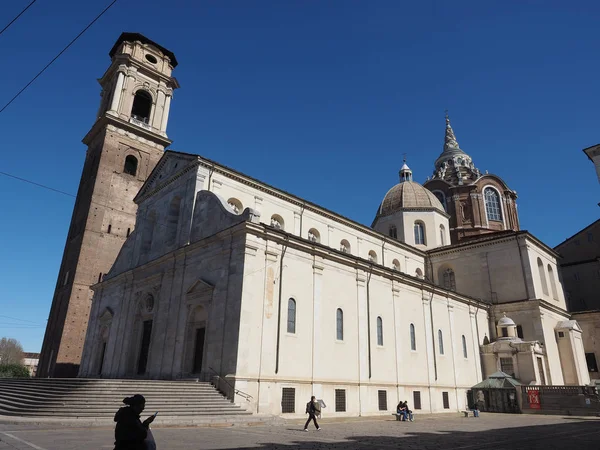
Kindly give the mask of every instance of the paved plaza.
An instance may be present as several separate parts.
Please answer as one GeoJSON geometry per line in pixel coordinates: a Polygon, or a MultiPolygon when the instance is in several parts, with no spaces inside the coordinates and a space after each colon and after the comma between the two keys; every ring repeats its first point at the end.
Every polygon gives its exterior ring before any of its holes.
{"type": "MultiPolygon", "coordinates": [[[[340,450],[345,449],[448,449],[452,450],[473,449],[545,449],[600,449],[600,418],[581,418],[553,416],[482,414],[480,418],[462,418],[453,414],[422,417],[413,423],[399,422],[385,418],[377,418],[322,420],[322,430],[302,431],[302,423],[296,419],[282,424],[238,427],[165,428],[153,428],[159,450],[202,449],[285,449],[291,450],[312,449],[340,450]]],[[[113,430],[109,428],[84,428],[4,425],[0,425],[0,450],[72,450],[113,449],[113,430]]]]}

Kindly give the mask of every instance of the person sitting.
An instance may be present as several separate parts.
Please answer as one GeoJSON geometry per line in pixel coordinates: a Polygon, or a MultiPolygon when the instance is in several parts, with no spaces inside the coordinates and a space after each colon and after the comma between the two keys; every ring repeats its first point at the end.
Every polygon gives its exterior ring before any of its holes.
{"type": "Polygon", "coordinates": [[[474,417],[479,417],[479,411],[477,405],[473,403],[473,404],[470,405],[469,408],[473,413],[474,417]]]}
{"type": "Polygon", "coordinates": [[[412,410],[409,409],[407,401],[405,400],[406,401],[402,402],[403,408],[403,410],[405,414],[405,420],[410,420],[411,422],[414,421],[413,413],[412,410]]]}

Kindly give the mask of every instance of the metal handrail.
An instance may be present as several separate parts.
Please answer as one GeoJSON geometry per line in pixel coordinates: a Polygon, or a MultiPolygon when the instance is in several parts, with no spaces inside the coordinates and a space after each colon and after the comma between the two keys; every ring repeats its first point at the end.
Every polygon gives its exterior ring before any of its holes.
{"type": "Polygon", "coordinates": [[[222,380],[229,386],[230,386],[234,393],[239,395],[243,397],[246,401],[250,401],[250,399],[254,397],[253,396],[237,389],[230,383],[224,378],[219,375],[218,372],[211,367],[208,367],[208,369],[215,373],[216,377],[220,380],[222,380]]]}

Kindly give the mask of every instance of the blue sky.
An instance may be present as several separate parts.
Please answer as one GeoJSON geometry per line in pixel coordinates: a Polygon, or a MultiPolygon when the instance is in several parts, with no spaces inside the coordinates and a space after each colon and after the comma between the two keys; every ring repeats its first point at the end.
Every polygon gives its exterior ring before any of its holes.
{"type": "MultiPolygon", "coordinates": [[[[121,0],[0,116],[1,147],[0,170],[71,193],[76,194],[86,149],[81,140],[91,126],[98,106],[100,89],[97,80],[109,65],[108,51],[122,31],[141,32],[176,53],[179,63],[175,73],[181,85],[173,100],[168,132],[175,150],[203,155],[369,225],[380,199],[396,181],[404,152],[418,182],[430,175],[443,144],[444,110],[448,109],[458,141],[480,170],[500,175],[517,193],[521,225],[552,247],[598,218],[598,183],[592,164],[580,149],[600,143],[598,31],[599,1],[351,1],[144,1],[121,0]]],[[[18,338],[27,350],[39,352],[75,199],[0,175],[2,215],[0,222],[0,335],[18,338]]],[[[4,104],[111,0],[39,0],[1,38],[0,103],[4,104]]],[[[31,0],[4,1],[0,13],[1,28],[31,0]]]]}

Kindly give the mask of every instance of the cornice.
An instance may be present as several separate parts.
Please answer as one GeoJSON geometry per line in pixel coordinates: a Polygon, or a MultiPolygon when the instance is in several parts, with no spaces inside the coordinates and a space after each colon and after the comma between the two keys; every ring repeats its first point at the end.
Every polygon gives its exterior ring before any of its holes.
{"type": "Polygon", "coordinates": [[[118,129],[122,129],[126,132],[129,132],[145,139],[159,146],[163,149],[170,145],[172,141],[158,134],[150,132],[140,127],[138,127],[117,117],[105,113],[102,117],[98,118],[89,131],[82,140],[85,145],[89,146],[98,133],[106,129],[111,125],[118,129]]]}
{"type": "Polygon", "coordinates": [[[468,305],[474,304],[487,310],[492,306],[482,300],[442,288],[423,279],[374,263],[355,255],[348,254],[322,244],[311,241],[261,223],[244,222],[249,233],[261,238],[302,251],[311,253],[326,260],[333,261],[352,267],[358,271],[366,272],[386,278],[427,292],[468,305]]]}
{"type": "Polygon", "coordinates": [[[289,203],[322,216],[328,219],[369,235],[379,240],[384,239],[401,249],[412,253],[420,257],[424,257],[426,253],[399,241],[390,241],[389,237],[370,228],[327,210],[293,195],[276,189],[261,182],[250,178],[231,169],[225,167],[196,155],[198,158],[198,165],[213,171],[259,191],[263,192],[289,203]]]}

